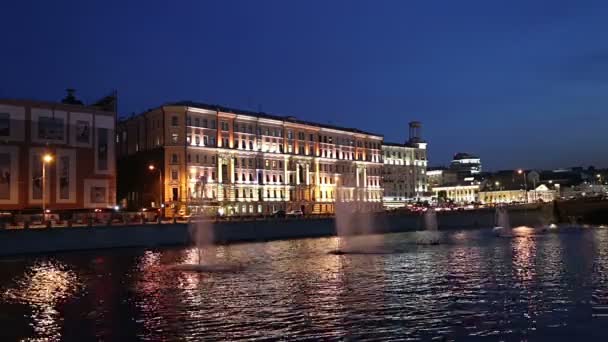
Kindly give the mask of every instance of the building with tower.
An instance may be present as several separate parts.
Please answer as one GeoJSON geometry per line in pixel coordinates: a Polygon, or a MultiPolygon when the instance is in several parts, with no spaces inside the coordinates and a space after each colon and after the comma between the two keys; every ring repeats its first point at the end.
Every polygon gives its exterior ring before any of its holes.
{"type": "Polygon", "coordinates": [[[394,143],[386,142],[382,145],[383,165],[383,185],[384,189],[383,204],[385,208],[395,208],[402,207],[412,202],[420,201],[428,190],[428,185],[426,171],[428,165],[427,156],[427,144],[421,137],[421,131],[422,127],[421,123],[417,121],[409,122],[409,139],[404,143],[394,143]]]}
{"type": "Polygon", "coordinates": [[[122,121],[117,126],[117,148],[119,173],[118,192],[124,206],[134,208],[166,206],[165,215],[267,215],[279,210],[291,211],[300,210],[305,214],[334,213],[336,201],[352,202],[361,211],[382,210],[382,136],[358,130],[304,121],[290,116],[281,116],[192,102],[179,102],[161,106],[122,121]]]}

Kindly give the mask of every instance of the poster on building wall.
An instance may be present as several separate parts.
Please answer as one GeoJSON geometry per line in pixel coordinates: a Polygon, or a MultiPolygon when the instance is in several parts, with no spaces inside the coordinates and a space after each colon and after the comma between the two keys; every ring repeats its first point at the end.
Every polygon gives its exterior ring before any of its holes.
{"type": "Polygon", "coordinates": [[[78,120],[76,121],[75,130],[75,134],[76,134],[75,138],[76,142],[81,143],[88,144],[90,141],[90,124],[88,121],[82,120],[78,120]]]}
{"type": "Polygon", "coordinates": [[[38,119],[38,138],[46,140],[64,140],[64,118],[50,117],[40,116],[38,119]]]}
{"type": "Polygon", "coordinates": [[[98,128],[97,133],[97,140],[98,144],[97,145],[98,149],[97,150],[98,170],[108,170],[108,128],[98,128]]]}
{"type": "Polygon", "coordinates": [[[69,189],[70,181],[69,176],[70,164],[70,160],[69,156],[63,156],[58,159],[59,185],[59,199],[64,200],[70,200],[70,193],[69,189]]]}
{"type": "Polygon", "coordinates": [[[31,156],[32,160],[31,164],[32,190],[32,194],[31,198],[34,200],[42,200],[42,162],[40,154],[34,154],[31,156]]]}
{"type": "Polygon", "coordinates": [[[5,137],[10,136],[10,114],[6,113],[0,113],[0,136],[4,136],[5,137]]]}
{"type": "Polygon", "coordinates": [[[0,199],[5,200],[9,200],[10,198],[11,167],[11,155],[8,153],[0,153],[0,199]]]}
{"type": "Polygon", "coordinates": [[[93,186],[90,191],[90,202],[93,203],[106,203],[106,189],[105,187],[93,186]]]}

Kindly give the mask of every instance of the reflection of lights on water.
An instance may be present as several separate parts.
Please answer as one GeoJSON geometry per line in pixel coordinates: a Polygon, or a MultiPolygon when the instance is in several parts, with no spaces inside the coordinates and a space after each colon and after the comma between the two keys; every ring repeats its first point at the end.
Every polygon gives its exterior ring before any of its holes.
{"type": "Polygon", "coordinates": [[[60,332],[61,330],[59,313],[56,309],[57,304],[62,300],[76,293],[80,289],[80,284],[75,273],[62,265],[49,262],[43,262],[35,265],[21,278],[15,281],[15,286],[5,291],[3,297],[11,301],[30,305],[33,310],[32,314],[33,328],[36,333],[41,339],[47,340],[57,340],[61,338],[60,332]]]}
{"type": "Polygon", "coordinates": [[[452,235],[455,240],[461,241],[466,240],[467,236],[467,234],[465,232],[461,231],[462,232],[458,232],[452,235]]]}
{"type": "Polygon", "coordinates": [[[554,229],[556,229],[558,226],[555,224],[551,224],[550,223],[549,228],[554,229]]]}
{"type": "MultiPolygon", "coordinates": [[[[513,240],[513,246],[514,254],[513,267],[516,274],[520,279],[522,281],[526,283],[532,280],[535,276],[534,261],[536,254],[536,246],[535,242],[532,238],[524,237],[520,237],[513,240]]],[[[527,232],[527,230],[523,230],[521,231],[527,232]]]]}

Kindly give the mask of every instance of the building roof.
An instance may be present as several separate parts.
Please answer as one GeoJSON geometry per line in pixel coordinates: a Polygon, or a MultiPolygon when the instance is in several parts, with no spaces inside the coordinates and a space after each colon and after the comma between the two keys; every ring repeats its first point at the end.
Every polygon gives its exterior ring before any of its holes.
{"type": "Polygon", "coordinates": [[[181,106],[192,107],[209,110],[250,116],[275,120],[318,127],[345,131],[355,133],[370,135],[383,138],[383,135],[354,128],[342,127],[334,125],[320,123],[298,119],[292,116],[284,116],[266,113],[228,107],[215,104],[211,104],[189,101],[180,101],[176,102],[170,102],[160,106],[181,106]]]}
{"type": "Polygon", "coordinates": [[[383,145],[399,147],[411,147],[406,144],[403,143],[389,142],[384,141],[383,144],[383,145]]]}
{"type": "Polygon", "coordinates": [[[453,160],[472,159],[479,159],[479,157],[469,153],[461,152],[459,152],[454,155],[453,160]]]}

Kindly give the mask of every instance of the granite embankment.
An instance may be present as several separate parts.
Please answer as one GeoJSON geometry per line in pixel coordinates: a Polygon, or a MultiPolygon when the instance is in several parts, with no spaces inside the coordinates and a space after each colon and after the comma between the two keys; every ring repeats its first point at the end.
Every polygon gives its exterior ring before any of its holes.
{"type": "MultiPolygon", "coordinates": [[[[191,244],[192,229],[213,229],[213,235],[216,243],[227,243],[328,236],[335,235],[335,224],[333,218],[288,218],[263,220],[206,222],[200,223],[150,224],[60,228],[10,229],[0,231],[0,256],[34,253],[46,253],[92,249],[138,247],[152,247],[191,244]]],[[[437,217],[440,230],[457,229],[491,228],[494,224],[494,209],[480,209],[467,211],[438,212],[437,217]]],[[[374,225],[374,232],[381,233],[403,232],[423,229],[423,215],[399,213],[375,215],[370,222],[374,225]]],[[[509,212],[512,225],[535,225],[551,223],[553,213],[552,206],[547,205],[542,207],[512,208],[509,212]]]]}

